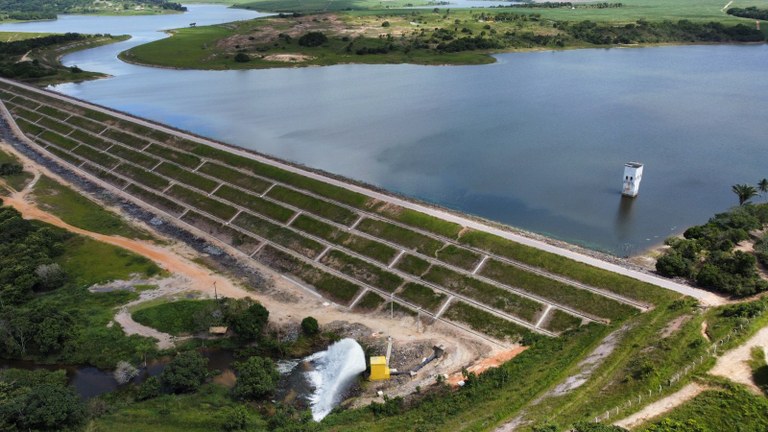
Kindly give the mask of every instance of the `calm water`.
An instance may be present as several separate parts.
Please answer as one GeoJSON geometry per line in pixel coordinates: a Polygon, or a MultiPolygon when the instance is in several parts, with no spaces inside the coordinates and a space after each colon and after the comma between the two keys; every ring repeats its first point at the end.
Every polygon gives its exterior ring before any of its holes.
{"type": "Polygon", "coordinates": [[[753,183],[768,175],[768,121],[767,46],[696,46],[504,54],[492,66],[430,67],[407,65],[366,66],[360,65],[251,71],[177,71],[133,66],[116,61],[118,51],[163,35],[149,30],[252,17],[252,12],[198,5],[185,15],[119,18],[70,17],[56,22],[0,26],[0,30],[25,28],[31,31],[83,31],[137,34],[136,40],[66,56],[64,63],[115,75],[110,79],[57,86],[58,91],[229,142],[368,182],[394,191],[554,237],[619,254],[636,253],[736,203],[729,185],[745,182],[753,183]],[[639,197],[631,202],[620,198],[623,163],[631,159],[647,164],[639,197]]]}

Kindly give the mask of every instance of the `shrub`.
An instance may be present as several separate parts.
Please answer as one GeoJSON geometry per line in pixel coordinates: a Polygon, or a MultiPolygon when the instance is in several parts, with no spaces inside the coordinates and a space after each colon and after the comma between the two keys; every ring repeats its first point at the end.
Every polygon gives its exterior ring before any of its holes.
{"type": "Polygon", "coordinates": [[[251,59],[249,55],[243,52],[240,52],[235,55],[234,59],[236,62],[243,63],[249,62],[251,59]]]}
{"type": "Polygon", "coordinates": [[[139,386],[136,395],[136,400],[141,401],[151,399],[157,397],[161,394],[161,383],[158,377],[150,377],[144,382],[139,386]]]}
{"type": "Polygon", "coordinates": [[[390,27],[390,25],[389,21],[385,21],[382,23],[382,27],[390,27]]]}

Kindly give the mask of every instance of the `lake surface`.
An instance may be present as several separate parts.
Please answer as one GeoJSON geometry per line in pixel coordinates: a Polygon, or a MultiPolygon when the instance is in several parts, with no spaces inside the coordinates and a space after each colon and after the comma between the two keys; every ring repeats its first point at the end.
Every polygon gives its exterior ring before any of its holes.
{"type": "Polygon", "coordinates": [[[153,30],[256,17],[256,13],[212,6],[191,6],[189,14],[152,17],[100,17],[67,17],[54,22],[0,26],[0,30],[105,32],[137,35],[130,41],[65,56],[64,63],[115,75],[111,79],[56,86],[57,91],[231,143],[374,184],[386,189],[546,235],[624,256],[639,252],[737,202],[729,187],[736,183],[754,183],[768,175],[768,113],[767,45],[686,46],[630,49],[601,49],[503,54],[492,65],[440,67],[405,65],[359,65],[243,71],[179,71],[127,65],[116,59],[117,53],[131,46],[164,36],[153,30]],[[623,164],[632,159],[646,164],[639,196],[632,201],[620,198],[623,164]]]}

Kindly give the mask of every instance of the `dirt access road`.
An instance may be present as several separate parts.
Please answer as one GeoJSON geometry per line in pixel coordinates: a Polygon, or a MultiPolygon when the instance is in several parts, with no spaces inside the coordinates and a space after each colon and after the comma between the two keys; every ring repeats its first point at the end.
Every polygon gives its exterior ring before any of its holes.
{"type": "MultiPolygon", "coordinates": [[[[752,372],[749,362],[751,358],[751,351],[753,347],[768,348],[768,326],[763,328],[743,344],[725,353],[718,358],[716,364],[708,373],[712,375],[719,376],[744,385],[756,394],[762,395],[761,390],[756,385],[752,377],[752,372]]],[[[708,389],[708,387],[695,382],[687,385],[676,392],[645,407],[636,413],[614,423],[615,425],[631,429],[663,415],[697,396],[702,392],[708,389]]]]}

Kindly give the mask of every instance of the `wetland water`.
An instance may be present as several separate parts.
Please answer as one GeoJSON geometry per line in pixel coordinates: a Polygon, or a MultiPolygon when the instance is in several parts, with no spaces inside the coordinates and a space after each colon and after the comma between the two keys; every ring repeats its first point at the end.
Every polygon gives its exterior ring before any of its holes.
{"type": "Polygon", "coordinates": [[[209,6],[193,6],[187,15],[112,18],[107,26],[103,17],[70,17],[53,22],[0,26],[3,31],[102,32],[135,34],[133,40],[65,56],[64,63],[115,75],[109,79],[56,86],[57,91],[231,143],[363,181],[413,197],[553,237],[621,255],[637,253],[737,202],[729,186],[736,183],[754,183],[768,175],[768,145],[767,98],[768,45],[721,45],[499,54],[496,64],[481,66],[428,67],[409,65],[359,65],[243,71],[180,71],[127,65],[116,59],[117,52],[163,35],[154,30],[256,17],[253,12],[209,6]],[[639,196],[631,202],[620,197],[623,164],[631,159],[647,164],[639,196]]]}

